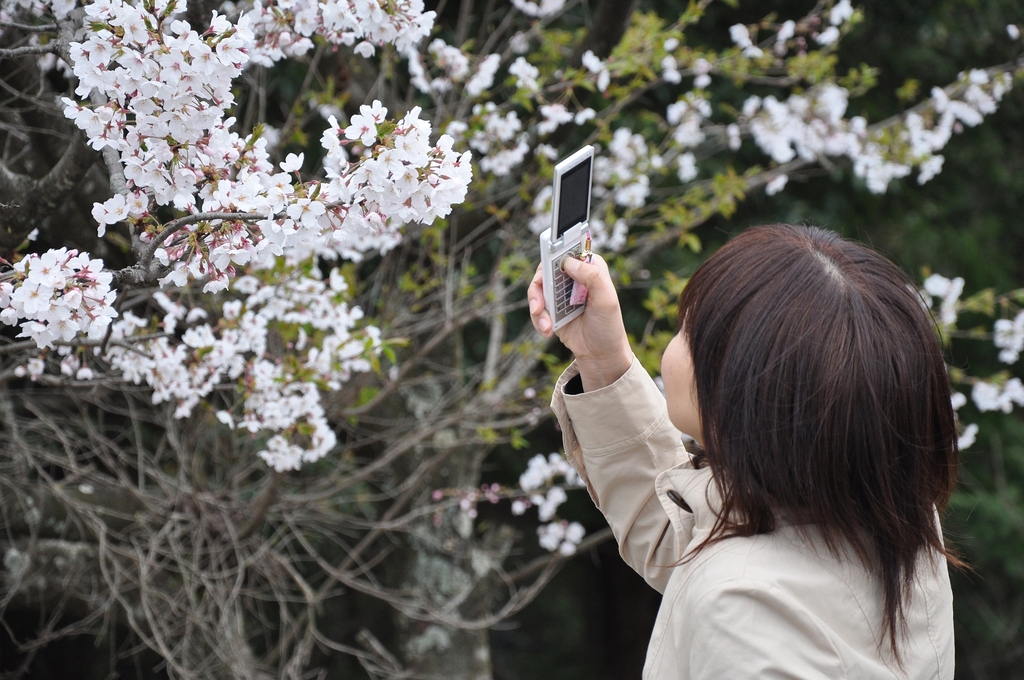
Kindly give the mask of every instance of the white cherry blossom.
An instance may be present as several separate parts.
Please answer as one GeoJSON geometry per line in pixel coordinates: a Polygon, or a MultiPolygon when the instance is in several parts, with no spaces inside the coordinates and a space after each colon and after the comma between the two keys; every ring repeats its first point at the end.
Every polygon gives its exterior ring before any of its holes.
{"type": "Polygon", "coordinates": [[[832,26],[838,26],[849,20],[854,15],[854,10],[851,4],[850,0],[841,0],[829,11],[829,21],[832,26]]]}
{"type": "Polygon", "coordinates": [[[971,397],[979,411],[1001,411],[1005,413],[1010,413],[1015,405],[1024,407],[1024,385],[1019,378],[1014,377],[1007,380],[1001,386],[996,383],[979,380],[973,385],[971,397]]]}
{"type": "Polygon", "coordinates": [[[423,0],[395,0],[385,3],[374,0],[354,0],[343,2],[318,2],[314,0],[256,0],[250,3],[243,2],[244,17],[249,23],[256,38],[250,52],[251,59],[257,64],[268,66],[286,57],[301,56],[313,48],[312,36],[317,35],[334,45],[356,45],[355,52],[365,57],[374,55],[375,46],[391,43],[403,53],[429,34],[434,23],[435,11],[424,11],[423,0]]]}
{"type": "Polygon", "coordinates": [[[327,454],[337,442],[320,402],[319,389],[338,389],[353,373],[371,370],[366,352],[376,352],[380,345],[380,331],[372,326],[357,327],[363,312],[345,303],[345,281],[334,269],[327,281],[300,275],[272,284],[249,275],[238,279],[232,289],[241,296],[223,302],[217,323],[206,322],[206,310],[188,310],[165,294],[156,299],[166,314],[159,326],[172,330],[183,320],[196,324],[186,329],[177,345],[168,337],[159,337],[128,350],[126,343],[151,324],[130,313],[114,323],[112,338],[121,342],[113,344],[102,358],[132,382],[147,384],[153,391],[153,403],[174,402],[176,418],[188,417],[216,386],[229,381],[241,384],[243,397],[238,412],[218,411],[217,418],[226,425],[270,437],[259,454],[276,470],[296,469],[327,454]],[[300,337],[295,347],[299,361],[294,367],[274,359],[267,346],[271,323],[279,330],[290,328],[300,337]]]}
{"type": "Polygon", "coordinates": [[[544,105],[540,107],[540,113],[543,119],[537,126],[537,134],[543,136],[549,134],[557,129],[561,125],[573,121],[574,115],[568,111],[564,104],[557,104],[544,105]]]}
{"type": "Polygon", "coordinates": [[[605,92],[610,82],[610,73],[604,61],[597,57],[592,50],[587,50],[582,57],[582,64],[590,73],[595,75],[597,87],[600,92],[605,92]]]}
{"type": "Polygon", "coordinates": [[[765,193],[770,196],[778,193],[784,189],[788,181],[788,175],[782,174],[775,177],[765,185],[765,193]]]}
{"type": "Polygon", "coordinates": [[[973,446],[976,440],[979,429],[979,425],[971,423],[965,426],[963,430],[958,437],[958,447],[961,451],[973,446]]]}
{"type": "Polygon", "coordinates": [[[538,69],[527,61],[524,57],[519,56],[508,69],[509,74],[516,77],[516,87],[530,92],[536,92],[540,89],[538,78],[540,73],[538,69]]]}
{"type": "Polygon", "coordinates": [[[1005,363],[1011,364],[1017,361],[1021,352],[1024,351],[1024,311],[1017,314],[1014,319],[998,319],[994,325],[994,345],[1000,349],[999,359],[1005,363]]]}
{"type": "Polygon", "coordinates": [[[48,251],[41,255],[31,254],[14,264],[14,282],[5,282],[0,289],[0,306],[4,307],[0,320],[9,325],[21,325],[22,331],[17,336],[31,338],[39,348],[53,347],[56,342],[68,343],[80,334],[95,339],[102,337],[116,314],[113,306],[117,293],[110,288],[113,274],[104,270],[102,261],[90,258],[89,254],[62,248],[48,251]]]}
{"type": "Polygon", "coordinates": [[[565,0],[512,0],[512,5],[521,12],[527,16],[540,18],[549,16],[560,11],[565,4],[565,0]]]}

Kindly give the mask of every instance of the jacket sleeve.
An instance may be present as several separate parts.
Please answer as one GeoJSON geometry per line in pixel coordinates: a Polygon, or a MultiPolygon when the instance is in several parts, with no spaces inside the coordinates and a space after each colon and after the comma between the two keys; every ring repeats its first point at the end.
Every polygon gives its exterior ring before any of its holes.
{"type": "Polygon", "coordinates": [[[561,427],[566,456],[584,482],[595,504],[606,518],[618,543],[622,558],[656,590],[664,592],[672,568],[682,557],[692,538],[693,516],[656,492],[656,478],[664,471],[677,467],[692,467],[689,454],[682,445],[681,434],[669,421],[664,397],[636,358],[622,378],[611,385],[588,393],[567,394],[564,386],[579,373],[574,363],[566,370],[556,384],[551,405],[561,427]]]}

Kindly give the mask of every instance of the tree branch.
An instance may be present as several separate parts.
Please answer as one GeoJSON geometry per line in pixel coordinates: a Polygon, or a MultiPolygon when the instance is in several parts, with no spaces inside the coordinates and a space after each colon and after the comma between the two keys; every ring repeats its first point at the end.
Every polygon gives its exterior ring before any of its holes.
{"type": "MultiPolygon", "coordinates": [[[[93,165],[96,153],[86,145],[84,134],[75,129],[69,141],[50,170],[40,179],[18,173],[0,162],[0,252],[10,252],[21,243],[30,232],[54,217],[55,209],[67,200],[68,196],[93,165]]],[[[33,46],[0,50],[0,59],[46,53],[58,54],[70,63],[69,46],[85,12],[80,7],[57,25],[58,36],[45,46],[33,46]]],[[[20,85],[20,92],[25,92],[31,83],[25,82],[20,85]]],[[[53,121],[48,119],[39,126],[53,127],[53,121]]],[[[55,110],[54,115],[68,127],[67,123],[55,110]]]]}
{"type": "Polygon", "coordinates": [[[0,58],[14,58],[23,56],[47,54],[57,54],[59,51],[55,43],[49,43],[42,45],[30,45],[16,48],[0,49],[0,58]]]}
{"type": "Polygon", "coordinates": [[[54,32],[58,30],[58,26],[55,24],[47,24],[35,25],[23,24],[15,22],[0,21],[0,28],[7,28],[14,29],[26,32],[40,33],[49,32],[54,32]]]}
{"type": "MultiPolygon", "coordinates": [[[[492,387],[497,378],[497,366],[500,358],[506,330],[506,321],[503,313],[495,313],[491,318],[489,338],[484,366],[482,382],[485,389],[492,387]]],[[[500,306],[505,304],[506,290],[504,283],[504,277],[499,268],[496,267],[492,276],[492,292],[494,304],[500,306]]]]}
{"type": "Polygon", "coordinates": [[[279,483],[282,473],[276,472],[270,472],[268,481],[254,501],[248,518],[238,529],[237,541],[241,541],[249,537],[263,522],[271,506],[278,496],[279,483]]]}
{"type": "MultiPolygon", "coordinates": [[[[114,345],[133,349],[133,343],[139,343],[163,337],[168,337],[168,333],[153,333],[129,337],[123,340],[108,342],[104,339],[95,339],[84,337],[70,342],[55,341],[53,346],[76,347],[101,347],[105,345],[114,345]]],[[[35,340],[28,340],[0,346],[0,356],[11,354],[24,350],[30,350],[39,348],[35,340]]]]}
{"type": "Polygon", "coordinates": [[[37,179],[14,172],[0,162],[0,251],[9,252],[19,245],[31,231],[52,216],[53,210],[66,201],[70,193],[91,167],[95,158],[94,152],[85,144],[84,135],[76,130],[59,160],[43,178],[37,179]]]}
{"type": "MultiPolygon", "coordinates": [[[[102,157],[106,166],[108,173],[110,190],[114,194],[127,195],[128,191],[126,180],[118,151],[114,148],[110,146],[105,146],[101,152],[102,157]]],[[[90,100],[93,105],[98,108],[108,103],[108,99],[95,89],[91,95],[90,100]]]]}
{"type": "MultiPolygon", "coordinates": [[[[563,562],[572,557],[554,553],[554,554],[541,556],[509,575],[509,580],[515,582],[523,580],[542,570],[553,562],[558,563],[563,562]]],[[[586,537],[577,547],[575,555],[584,552],[613,538],[613,534],[611,528],[604,528],[586,537]]]]}

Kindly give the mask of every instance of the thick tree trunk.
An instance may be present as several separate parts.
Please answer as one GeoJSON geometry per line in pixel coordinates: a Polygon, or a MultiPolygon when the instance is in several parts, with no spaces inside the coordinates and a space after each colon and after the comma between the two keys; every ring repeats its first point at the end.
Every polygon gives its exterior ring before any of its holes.
{"type": "MultiPolygon", "coordinates": [[[[76,219],[68,220],[65,211],[79,184],[98,158],[98,154],[86,144],[85,136],[63,117],[57,96],[32,55],[11,59],[0,59],[0,80],[6,94],[17,93],[7,104],[11,109],[6,127],[23,130],[18,136],[29,140],[27,152],[13,155],[24,157],[18,163],[20,167],[10,167],[0,157],[0,255],[8,256],[35,229],[52,233],[60,242],[95,242],[95,225],[76,219]],[[39,101],[54,101],[53,105],[39,106],[39,101]],[[82,233],[68,233],[72,227],[82,233]],[[60,132],[67,136],[53,135],[60,132]]],[[[79,20],[76,12],[63,23],[58,40],[70,39],[79,20]]],[[[7,47],[19,39],[18,31],[5,30],[0,38],[0,47],[7,47]]],[[[5,132],[1,137],[6,149],[11,147],[12,135],[5,132]]],[[[21,147],[22,141],[14,137],[14,147],[21,147]]]]}
{"type": "Polygon", "coordinates": [[[97,560],[97,549],[95,544],[55,539],[40,539],[35,541],[0,542],[0,601],[13,610],[40,611],[52,612],[60,608],[71,618],[82,619],[102,610],[106,599],[97,560]]]}
{"type": "MultiPolygon", "coordinates": [[[[456,507],[426,518],[413,528],[405,545],[404,570],[399,579],[401,588],[435,611],[443,611],[450,617],[473,619],[484,615],[491,605],[491,595],[495,589],[493,565],[501,563],[511,547],[511,532],[506,526],[479,536],[475,532],[473,519],[462,508],[456,507]]],[[[467,630],[433,621],[424,621],[398,613],[396,619],[400,651],[407,669],[419,675],[471,680],[491,680],[492,674],[488,629],[467,630]]],[[[427,456],[446,455],[415,505],[420,506],[433,502],[431,496],[433,488],[479,489],[481,463],[485,447],[456,445],[460,433],[454,430],[443,430],[433,437],[432,445],[417,451],[408,464],[415,467],[427,456]]],[[[436,388],[405,392],[406,409],[414,414],[431,413],[427,403],[440,397],[440,390],[436,388]]]]}
{"type": "Polygon", "coordinates": [[[403,630],[403,654],[409,667],[416,669],[417,674],[431,677],[473,680],[492,680],[489,631],[485,630],[461,630],[439,624],[418,622],[406,619],[407,625],[403,630]]]}

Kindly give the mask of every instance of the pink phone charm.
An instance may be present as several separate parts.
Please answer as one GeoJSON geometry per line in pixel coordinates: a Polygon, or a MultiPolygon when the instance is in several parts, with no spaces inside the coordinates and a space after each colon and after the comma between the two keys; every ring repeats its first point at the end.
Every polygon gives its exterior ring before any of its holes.
{"type": "MultiPolygon", "coordinates": [[[[585,286],[579,283],[574,281],[572,287],[569,303],[571,305],[577,305],[584,304],[587,298],[588,292],[585,286]]],[[[589,230],[585,236],[585,244],[583,252],[580,252],[579,259],[587,264],[592,264],[591,237],[589,230]]]]}

